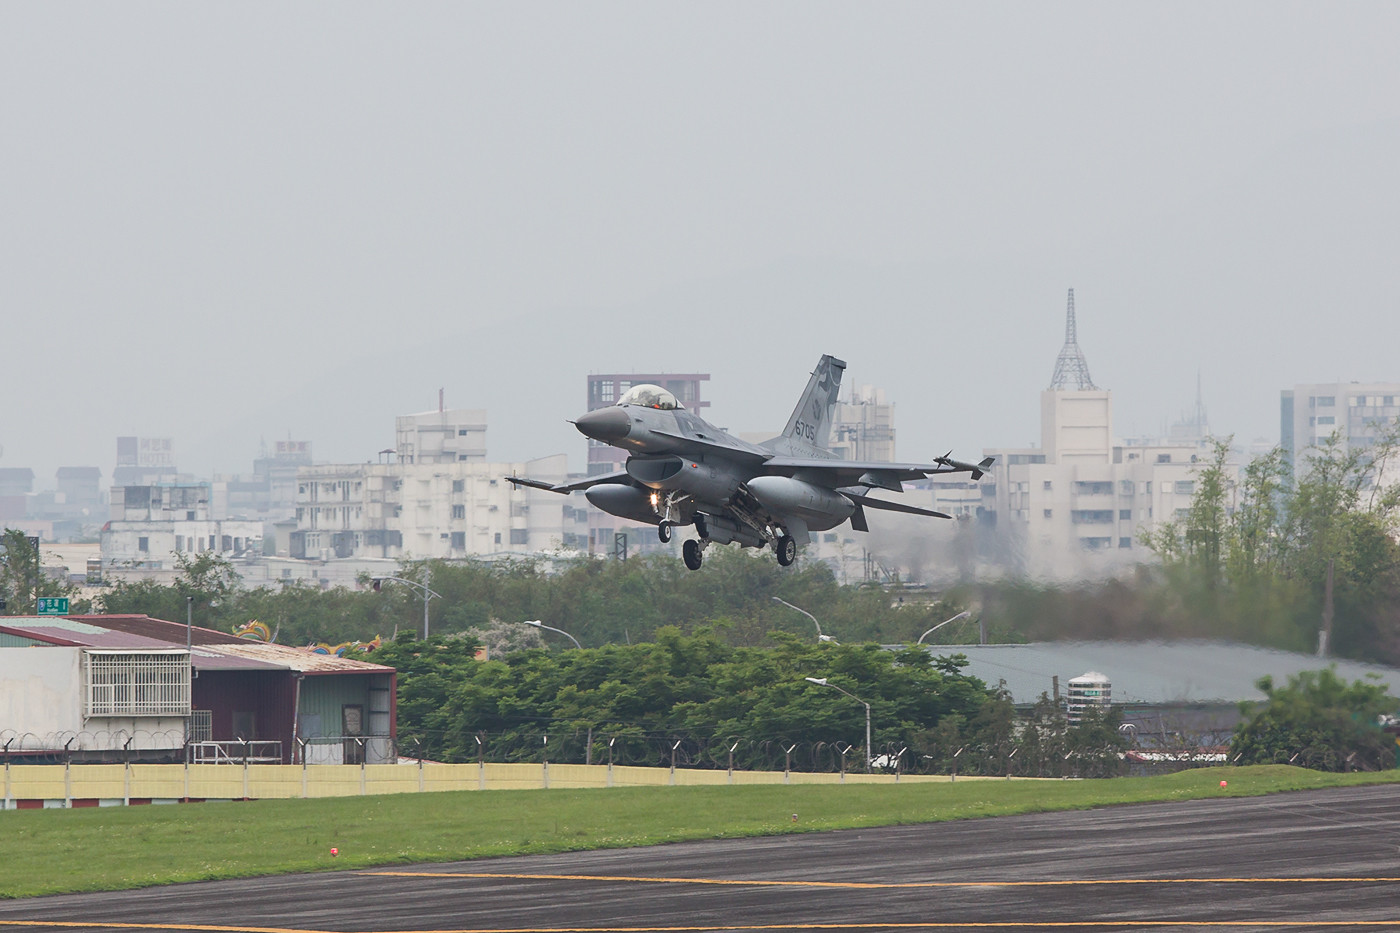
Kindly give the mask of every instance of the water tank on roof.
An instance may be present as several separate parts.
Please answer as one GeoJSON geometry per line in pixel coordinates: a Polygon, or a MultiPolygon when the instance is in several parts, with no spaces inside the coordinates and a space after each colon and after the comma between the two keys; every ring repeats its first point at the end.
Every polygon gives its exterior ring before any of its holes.
{"type": "Polygon", "coordinates": [[[1094,706],[1106,711],[1111,704],[1111,682],[1104,674],[1092,671],[1069,680],[1067,692],[1067,720],[1071,725],[1080,722],[1086,709],[1094,706]]]}

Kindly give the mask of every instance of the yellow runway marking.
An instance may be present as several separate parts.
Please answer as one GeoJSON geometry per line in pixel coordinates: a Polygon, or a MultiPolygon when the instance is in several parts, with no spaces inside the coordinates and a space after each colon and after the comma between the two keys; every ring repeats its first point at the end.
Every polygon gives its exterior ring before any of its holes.
{"type": "Polygon", "coordinates": [[[1086,886],[1192,884],[1306,884],[1329,883],[1400,883],[1400,877],[1208,878],[1100,879],[1014,881],[857,882],[798,880],[756,880],[670,877],[509,873],[477,873],[364,871],[357,874],[388,877],[434,878],[464,878],[512,880],[586,881],[772,887],[815,887],[845,889],[891,889],[1086,886]]]}
{"type": "MultiPolygon", "coordinates": [[[[830,930],[834,931],[1028,929],[1148,929],[1170,927],[1201,929],[1260,928],[1378,928],[1400,929],[1400,919],[1371,921],[1269,920],[1158,920],[1071,921],[809,922],[802,923],[530,928],[460,928],[418,931],[370,931],[374,933],[603,933],[710,933],[756,931],[830,930]]],[[[743,886],[873,889],[1024,887],[1082,885],[1241,884],[1397,883],[1400,878],[1354,877],[1126,879],[921,882],[889,883],[865,882],[791,881],[552,874],[367,871],[356,874],[387,877],[516,880],[584,881],[743,886]]],[[[0,928],[121,930],[134,931],[183,931],[187,933],[330,933],[334,931],[294,928],[182,923],[151,923],[68,921],[0,920],[0,928]]]]}

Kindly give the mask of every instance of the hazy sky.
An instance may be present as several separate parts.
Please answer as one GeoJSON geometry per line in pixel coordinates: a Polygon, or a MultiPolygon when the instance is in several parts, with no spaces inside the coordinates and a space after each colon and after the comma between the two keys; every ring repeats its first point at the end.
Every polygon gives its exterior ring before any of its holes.
{"type": "Polygon", "coordinates": [[[1037,440],[1039,400],[1062,342],[1066,288],[1076,288],[1080,340],[1096,383],[1114,391],[1118,433],[1154,433],[1193,404],[1198,370],[1215,431],[1277,440],[1279,389],[1302,381],[1400,380],[1400,53],[1400,5],[1389,3],[751,3],[337,3],[0,4],[0,347],[0,466],[32,466],[45,488],[59,465],[98,465],[110,481],[117,434],[173,436],[180,469],[197,473],[248,471],[260,439],[311,439],[318,461],[362,461],[393,442],[393,415],[447,405],[489,409],[488,456],[515,460],[567,451],[581,470],[583,445],[564,420],[583,410],[586,373],[631,369],[711,372],[712,419],[736,431],[778,430],[820,353],[846,358],[849,382],[882,385],[897,404],[898,453],[904,460],[1037,440]]]}

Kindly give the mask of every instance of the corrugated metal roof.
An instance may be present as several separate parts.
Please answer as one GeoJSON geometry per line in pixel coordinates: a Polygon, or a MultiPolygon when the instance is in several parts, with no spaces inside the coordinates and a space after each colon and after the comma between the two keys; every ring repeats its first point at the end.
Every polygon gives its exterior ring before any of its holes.
{"type": "Polygon", "coordinates": [[[327,654],[318,654],[308,649],[251,641],[242,641],[235,644],[208,646],[206,650],[232,656],[275,663],[303,673],[312,674],[335,673],[392,673],[394,668],[327,654]]]}
{"type": "MultiPolygon", "coordinates": [[[[117,631],[91,624],[62,618],[35,617],[30,619],[6,620],[7,624],[0,629],[49,643],[97,648],[132,649],[185,649],[183,638],[176,640],[153,638],[124,631],[117,631]],[[22,625],[8,624],[13,621],[22,622],[22,625]]],[[[192,649],[191,664],[197,670],[295,670],[292,666],[271,661],[222,654],[210,647],[196,644],[192,649]]],[[[178,626],[179,634],[183,635],[184,627],[178,626]]]]}
{"type": "MultiPolygon", "coordinates": [[[[308,649],[238,638],[211,630],[194,627],[189,633],[193,639],[191,662],[195,670],[279,670],[313,674],[353,673],[358,674],[392,673],[395,668],[327,654],[319,654],[308,649]],[[201,633],[218,637],[201,639],[201,633]]],[[[79,619],[43,616],[39,617],[6,617],[0,631],[53,643],[98,648],[185,648],[186,626],[143,616],[86,616],[79,619]],[[115,624],[110,628],[99,623],[109,620],[115,624]],[[164,635],[155,638],[145,633],[164,635]]]]}
{"type": "Polygon", "coordinates": [[[164,641],[112,630],[59,618],[40,617],[36,619],[7,620],[3,628],[10,632],[57,644],[107,648],[159,648],[180,647],[164,641]]]}
{"type": "Polygon", "coordinates": [[[966,672],[994,686],[1003,681],[1017,704],[1033,704],[1043,693],[1052,694],[1053,678],[1058,675],[1062,697],[1070,680],[1089,671],[1102,672],[1111,683],[1113,702],[1161,705],[1226,704],[1265,699],[1254,683],[1267,674],[1282,685],[1289,676],[1334,666],[1339,677],[1349,682],[1375,673],[1393,696],[1400,697],[1400,669],[1224,642],[1186,641],[1169,643],[1147,642],[1047,642],[1019,645],[965,645],[927,646],[936,655],[963,653],[970,659],[966,672]]]}
{"type": "MultiPolygon", "coordinates": [[[[109,629],[185,645],[187,636],[187,625],[183,622],[170,621],[142,615],[116,614],[112,615],[90,615],[68,617],[73,624],[89,624],[109,629]]],[[[232,634],[197,626],[188,626],[188,637],[194,645],[235,643],[241,640],[232,634]]]]}

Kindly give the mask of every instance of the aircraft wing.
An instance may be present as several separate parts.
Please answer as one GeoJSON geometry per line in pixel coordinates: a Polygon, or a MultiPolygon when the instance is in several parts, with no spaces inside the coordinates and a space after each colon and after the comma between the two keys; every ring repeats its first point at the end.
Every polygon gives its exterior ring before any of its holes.
{"type": "Polygon", "coordinates": [[[977,464],[964,463],[945,457],[936,458],[933,463],[901,463],[811,459],[787,457],[771,457],[763,466],[774,474],[791,476],[799,472],[825,476],[836,486],[861,485],[873,486],[902,492],[900,483],[924,478],[931,475],[961,472],[971,473],[974,480],[979,479],[991,465],[992,457],[977,464]]]}
{"type": "Polygon", "coordinates": [[[504,477],[515,486],[524,486],[562,494],[567,494],[599,485],[608,484],[632,484],[632,480],[625,470],[610,473],[591,476],[584,480],[558,485],[538,480],[514,476],[504,477]]]}

